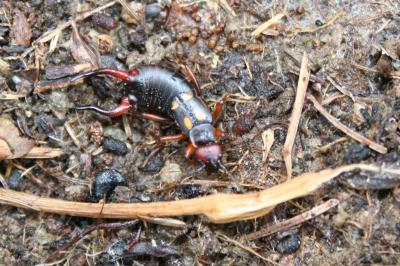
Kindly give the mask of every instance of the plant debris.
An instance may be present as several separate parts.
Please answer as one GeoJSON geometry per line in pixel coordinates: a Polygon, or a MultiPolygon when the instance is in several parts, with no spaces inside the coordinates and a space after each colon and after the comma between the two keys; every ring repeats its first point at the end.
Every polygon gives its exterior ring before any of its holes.
{"type": "Polygon", "coordinates": [[[400,69],[399,4],[395,1],[353,1],[348,5],[332,1],[194,1],[167,1],[151,2],[121,0],[91,1],[90,0],[3,1],[0,14],[0,155],[3,159],[0,163],[0,265],[38,265],[59,249],[58,257],[48,264],[91,265],[129,265],[133,264],[200,265],[262,264],[275,265],[325,264],[356,265],[399,265],[398,231],[400,192],[399,186],[400,122],[400,69]],[[188,140],[173,142],[160,146],[156,138],[182,133],[174,123],[149,121],[133,110],[120,118],[110,118],[88,111],[79,111],[75,107],[96,105],[111,111],[126,93],[125,82],[101,75],[73,81],[73,75],[102,68],[130,70],[147,64],[168,69],[184,77],[190,86],[199,85],[201,97],[211,110],[223,101],[223,113],[215,126],[221,133],[222,158],[228,174],[197,171],[199,165],[183,156],[188,140]],[[141,219],[143,232],[141,237],[136,226],[110,230],[99,226],[65,249],[61,248],[87,229],[102,223],[107,219],[141,219]],[[302,56],[307,53],[308,86],[303,81],[302,56]],[[100,173],[110,169],[104,186],[94,184],[100,173]]]}
{"type": "Polygon", "coordinates": [[[13,41],[15,45],[20,45],[25,47],[29,47],[31,43],[32,34],[30,25],[29,24],[25,15],[21,10],[15,8],[14,12],[15,12],[12,29],[13,41]]]}

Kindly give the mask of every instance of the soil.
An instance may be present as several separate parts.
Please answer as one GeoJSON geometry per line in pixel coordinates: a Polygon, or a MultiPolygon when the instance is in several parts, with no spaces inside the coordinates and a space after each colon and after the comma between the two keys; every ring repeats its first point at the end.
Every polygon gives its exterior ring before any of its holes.
{"type": "MultiPolygon", "coordinates": [[[[351,139],[332,125],[306,101],[303,109],[293,155],[293,175],[359,162],[400,167],[400,1],[270,1],[211,1],[177,2],[161,1],[155,4],[147,0],[130,4],[141,23],[137,23],[118,2],[95,15],[75,21],[82,40],[72,40],[73,28],[68,26],[48,42],[34,42],[45,33],[85,12],[108,3],[103,1],[63,0],[33,0],[29,1],[2,1],[0,17],[1,94],[18,94],[24,97],[10,100],[0,100],[0,115],[9,115],[23,137],[35,139],[40,144],[63,150],[64,155],[49,159],[8,159],[0,162],[0,173],[12,189],[65,200],[88,201],[91,197],[91,185],[97,174],[108,168],[117,170],[123,179],[111,193],[108,202],[150,202],[192,198],[217,193],[244,193],[283,182],[286,175],[282,152],[295,95],[302,54],[307,51],[310,61],[311,76],[308,91],[321,100],[329,100],[323,108],[347,126],[388,149],[387,154],[382,155],[351,139]],[[101,77],[88,79],[84,83],[56,88],[40,93],[32,93],[37,81],[68,76],[66,67],[86,63],[92,66],[128,69],[150,64],[183,72],[178,64],[186,64],[192,69],[200,84],[202,96],[211,108],[225,95],[225,108],[217,126],[227,134],[221,140],[224,151],[223,161],[231,175],[202,171],[193,175],[190,180],[227,181],[224,186],[215,186],[211,183],[179,185],[180,176],[197,166],[184,158],[185,141],[170,143],[158,150],[155,143],[155,136],[160,129],[160,124],[139,119],[133,115],[110,119],[89,111],[77,112],[73,107],[94,104],[110,109],[115,106],[123,95],[123,84],[115,79],[101,77]],[[261,132],[272,128],[275,139],[267,161],[263,164],[261,132]],[[280,12],[286,14],[281,20],[257,37],[250,35],[258,26],[280,12]],[[326,149],[320,148],[328,144],[333,144],[326,149]]],[[[216,225],[199,216],[179,218],[188,225],[183,229],[143,222],[131,227],[113,230],[96,230],[86,236],[59,258],[59,264],[82,265],[272,265],[271,261],[283,265],[360,265],[367,264],[400,265],[400,180],[387,178],[383,175],[369,176],[360,172],[341,176],[309,196],[282,204],[264,217],[247,221],[216,225]],[[267,258],[269,262],[224,239],[221,234],[237,239],[244,235],[295,216],[331,198],[341,199],[337,207],[292,229],[255,240],[241,242],[267,258]],[[140,245],[133,251],[123,250],[136,236],[141,226],[140,245]],[[154,252],[151,246],[163,247],[154,252]]],[[[89,226],[110,221],[46,214],[0,205],[0,265],[33,265],[42,263],[55,251],[89,226]]],[[[160,130],[167,135],[180,133],[174,125],[163,125],[160,130]]]]}

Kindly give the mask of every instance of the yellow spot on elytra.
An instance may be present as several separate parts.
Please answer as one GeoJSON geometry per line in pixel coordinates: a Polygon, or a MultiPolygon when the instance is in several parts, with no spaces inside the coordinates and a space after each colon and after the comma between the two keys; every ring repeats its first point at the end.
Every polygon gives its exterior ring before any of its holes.
{"type": "Polygon", "coordinates": [[[191,130],[193,126],[193,125],[189,117],[185,117],[183,121],[185,126],[188,130],[191,130]]]}
{"type": "Polygon", "coordinates": [[[180,95],[183,100],[186,101],[191,99],[192,97],[193,99],[193,94],[189,92],[187,93],[183,93],[180,95]]]}
{"type": "Polygon", "coordinates": [[[176,110],[179,106],[179,103],[177,101],[173,101],[172,104],[171,108],[172,110],[176,110]]]}
{"type": "Polygon", "coordinates": [[[196,111],[195,110],[194,115],[196,118],[196,119],[200,121],[200,122],[205,120],[206,118],[206,114],[205,116],[204,112],[200,111],[196,111]]]}

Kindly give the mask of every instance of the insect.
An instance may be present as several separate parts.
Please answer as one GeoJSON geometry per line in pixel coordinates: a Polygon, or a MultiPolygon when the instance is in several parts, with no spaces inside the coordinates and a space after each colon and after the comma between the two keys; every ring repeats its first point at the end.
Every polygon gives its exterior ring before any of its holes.
{"type": "Polygon", "coordinates": [[[111,117],[115,117],[120,116],[132,110],[139,112],[142,118],[160,122],[165,122],[172,118],[183,132],[181,134],[159,137],[159,143],[164,143],[178,140],[189,139],[189,143],[186,148],[185,157],[189,158],[193,155],[201,165],[196,172],[205,168],[209,171],[217,171],[219,168],[227,173],[227,170],[221,161],[222,151],[221,147],[217,142],[223,133],[214,127],[214,123],[219,116],[223,108],[223,102],[218,102],[212,114],[200,96],[200,87],[194,75],[187,66],[186,69],[195,86],[191,86],[186,80],[179,75],[162,68],[154,66],[144,66],[139,68],[128,71],[117,70],[113,69],[101,69],[89,72],[78,74],[71,79],[73,81],[82,78],[95,75],[105,75],[112,76],[124,81],[126,84],[126,92],[119,105],[113,110],[105,110],[93,105],[77,107],[78,110],[92,110],[104,115],[111,117]]]}

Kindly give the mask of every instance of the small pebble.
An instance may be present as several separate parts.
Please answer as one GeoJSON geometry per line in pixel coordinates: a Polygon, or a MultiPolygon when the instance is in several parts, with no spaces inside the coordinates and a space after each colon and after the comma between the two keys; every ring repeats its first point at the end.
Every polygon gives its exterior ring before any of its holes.
{"type": "Polygon", "coordinates": [[[161,6],[157,3],[152,3],[154,4],[150,4],[146,5],[144,10],[146,18],[157,18],[160,14],[162,11],[162,10],[161,6]]]}
{"type": "Polygon", "coordinates": [[[125,185],[126,185],[126,182],[124,177],[117,171],[113,169],[103,169],[95,175],[92,186],[92,193],[91,198],[93,201],[97,201],[105,197],[108,198],[111,194],[112,193],[116,186],[125,185]]]}
{"type": "Polygon", "coordinates": [[[155,157],[148,161],[148,163],[143,167],[140,170],[147,173],[155,173],[159,172],[162,168],[164,164],[164,161],[159,157],[155,157]]]}
{"type": "Polygon", "coordinates": [[[19,171],[15,170],[13,170],[8,180],[8,184],[11,189],[18,190],[20,189],[24,178],[23,177],[19,171]]]}
{"type": "Polygon", "coordinates": [[[165,162],[165,166],[161,169],[160,174],[161,180],[166,183],[171,183],[178,180],[181,177],[182,173],[179,165],[174,163],[170,163],[168,160],[165,162]]]}
{"type": "Polygon", "coordinates": [[[111,30],[117,27],[118,25],[117,21],[111,16],[104,13],[97,13],[92,16],[92,20],[95,25],[102,28],[106,30],[111,30]]]}
{"type": "Polygon", "coordinates": [[[104,133],[103,135],[107,137],[111,137],[118,140],[125,142],[127,139],[125,132],[121,129],[116,127],[108,127],[104,129],[104,133]]]}
{"type": "Polygon", "coordinates": [[[126,144],[122,141],[109,137],[107,138],[105,138],[103,142],[103,146],[105,149],[106,150],[116,155],[126,155],[124,154],[128,153],[128,148],[126,144]]]}
{"type": "Polygon", "coordinates": [[[86,199],[88,191],[88,187],[87,186],[79,185],[72,185],[65,188],[66,198],[67,200],[76,201],[82,201],[86,199]]]}
{"type": "Polygon", "coordinates": [[[319,19],[318,18],[315,22],[315,25],[319,27],[323,26],[325,24],[319,19]]]}
{"type": "Polygon", "coordinates": [[[142,135],[139,133],[135,131],[134,131],[130,137],[130,139],[133,143],[137,143],[141,141],[142,141],[142,135]]]}
{"type": "Polygon", "coordinates": [[[365,159],[369,156],[369,149],[363,145],[356,143],[353,144],[347,147],[346,153],[344,155],[344,160],[348,163],[352,163],[359,162],[365,159]]]}
{"type": "Polygon", "coordinates": [[[33,87],[33,82],[25,78],[22,75],[16,74],[7,79],[7,83],[10,88],[20,93],[28,93],[32,91],[33,87]]]}
{"type": "Polygon", "coordinates": [[[189,185],[182,187],[182,196],[185,198],[194,198],[199,196],[200,194],[200,190],[198,186],[189,185]]]}
{"type": "Polygon", "coordinates": [[[284,254],[290,254],[296,252],[299,248],[301,244],[300,236],[296,233],[294,233],[284,238],[277,244],[276,249],[279,253],[284,254]]]}
{"type": "Polygon", "coordinates": [[[48,104],[54,107],[61,109],[66,109],[74,107],[72,103],[65,92],[53,90],[49,96],[48,100],[48,104]]]}

